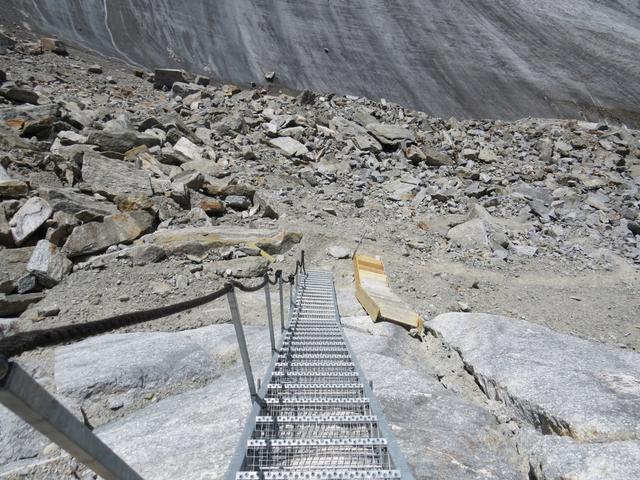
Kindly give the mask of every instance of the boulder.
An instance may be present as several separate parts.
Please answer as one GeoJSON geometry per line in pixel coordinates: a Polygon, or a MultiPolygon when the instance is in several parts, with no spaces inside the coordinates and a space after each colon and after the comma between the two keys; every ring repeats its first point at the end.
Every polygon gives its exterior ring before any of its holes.
{"type": "Polygon", "coordinates": [[[0,179],[0,198],[16,198],[23,197],[27,195],[29,191],[29,187],[25,182],[20,180],[6,179],[0,179]]]}
{"type": "Polygon", "coordinates": [[[366,126],[367,130],[384,145],[392,146],[396,146],[404,141],[415,141],[415,136],[411,131],[398,125],[374,123],[366,126]]]}
{"type": "Polygon", "coordinates": [[[11,86],[7,87],[0,87],[0,95],[9,100],[21,103],[27,103],[37,105],[39,100],[39,95],[35,92],[27,88],[15,86],[11,86]]]}
{"type": "Polygon", "coordinates": [[[147,211],[135,211],[127,213],[118,213],[104,218],[104,222],[92,222],[76,227],[69,237],[63,248],[63,252],[70,258],[89,254],[102,252],[112,245],[131,242],[150,230],[154,221],[154,216],[147,211]]]}
{"type": "Polygon", "coordinates": [[[156,69],[154,77],[154,87],[159,89],[165,87],[163,88],[171,89],[174,83],[179,82],[185,83],[188,82],[188,74],[184,70],[174,69],[156,69]]]}
{"type": "Polygon", "coordinates": [[[240,210],[238,211],[246,210],[252,206],[251,200],[245,196],[239,195],[230,195],[225,198],[225,204],[229,207],[235,210],[240,210]]]}
{"type": "Polygon", "coordinates": [[[70,188],[62,188],[60,189],[40,189],[38,192],[41,197],[47,200],[55,212],[62,212],[73,215],[79,220],[83,222],[87,222],[97,220],[101,220],[106,216],[116,213],[118,208],[110,202],[97,199],[94,197],[80,193],[70,188]]]}
{"type": "Polygon", "coordinates": [[[124,153],[133,148],[142,145],[149,147],[160,145],[160,139],[156,136],[139,132],[135,130],[128,130],[118,130],[114,131],[104,130],[93,131],[89,133],[87,143],[93,145],[97,145],[101,151],[109,152],[124,153]]]}
{"type": "Polygon", "coordinates": [[[159,231],[146,235],[138,240],[135,244],[154,244],[163,248],[169,255],[181,253],[189,253],[200,254],[216,248],[240,245],[255,245],[271,254],[282,253],[301,241],[302,233],[284,230],[280,231],[263,229],[252,229],[230,226],[208,226],[202,227],[159,231]]]}
{"type": "Polygon", "coordinates": [[[72,263],[60,250],[57,246],[47,240],[40,240],[36,246],[30,259],[27,266],[27,271],[35,276],[40,284],[45,287],[52,287],[61,282],[64,277],[71,271],[72,263]]]}
{"type": "Polygon", "coordinates": [[[20,248],[4,249],[0,250],[0,293],[12,293],[16,290],[18,281],[27,274],[27,264],[33,253],[34,247],[24,247],[20,248]]]}
{"type": "Polygon", "coordinates": [[[345,247],[339,246],[333,245],[335,246],[330,246],[327,250],[327,254],[335,259],[346,259],[351,257],[351,251],[345,247]]]}
{"type": "Polygon", "coordinates": [[[50,52],[59,55],[63,56],[67,56],[68,54],[65,44],[59,39],[45,37],[40,39],[40,46],[43,52],[50,52]]]}
{"type": "Polygon", "coordinates": [[[267,273],[269,263],[267,259],[260,256],[249,256],[240,258],[215,262],[206,264],[204,268],[205,272],[237,278],[249,278],[262,277],[267,273]]]}
{"type": "Polygon", "coordinates": [[[640,353],[615,349],[589,341],[555,332],[546,327],[519,320],[485,314],[450,313],[439,316],[427,323],[427,327],[458,351],[468,369],[489,398],[502,401],[518,416],[544,433],[568,436],[582,442],[640,440],[640,353]]]}
{"type": "Polygon", "coordinates": [[[448,239],[455,244],[465,249],[475,249],[486,250],[490,249],[489,233],[483,220],[476,218],[458,225],[450,229],[447,234],[448,239]]]}
{"type": "Polygon", "coordinates": [[[11,231],[15,243],[18,247],[25,241],[48,220],[53,212],[53,210],[47,201],[38,197],[32,197],[17,211],[10,221],[11,231]]]}
{"type": "MultiPolygon", "coordinates": [[[[185,137],[181,137],[176,143],[172,149],[186,157],[187,161],[203,161],[203,149],[185,137]]],[[[183,161],[178,163],[184,163],[183,161]]]]}
{"type": "Polygon", "coordinates": [[[308,149],[301,143],[294,139],[290,137],[277,137],[269,140],[269,145],[276,148],[280,149],[286,156],[300,156],[304,155],[308,153],[308,149]]]}
{"type": "Polygon", "coordinates": [[[448,166],[453,165],[454,163],[453,159],[447,155],[436,150],[430,147],[423,147],[423,151],[425,155],[425,159],[424,164],[435,167],[448,166]]]}
{"type": "Polygon", "coordinates": [[[149,175],[144,171],[136,168],[132,164],[117,160],[111,159],[97,154],[85,153],[82,165],[82,178],[86,183],[90,184],[92,189],[96,192],[111,198],[121,194],[143,194],[149,196],[153,196],[149,175]]]}
{"type": "Polygon", "coordinates": [[[197,206],[207,213],[207,215],[221,215],[225,213],[226,209],[225,204],[221,200],[209,198],[203,198],[198,202],[197,206]]]}
{"type": "Polygon", "coordinates": [[[253,204],[258,206],[259,210],[258,211],[262,217],[273,219],[277,219],[280,217],[279,208],[275,206],[278,202],[276,196],[267,191],[262,190],[256,192],[253,196],[253,204]]]}
{"type": "Polygon", "coordinates": [[[44,298],[46,294],[39,292],[34,293],[16,294],[8,295],[0,292],[0,317],[12,317],[20,314],[26,310],[30,305],[38,302],[44,298]]]}

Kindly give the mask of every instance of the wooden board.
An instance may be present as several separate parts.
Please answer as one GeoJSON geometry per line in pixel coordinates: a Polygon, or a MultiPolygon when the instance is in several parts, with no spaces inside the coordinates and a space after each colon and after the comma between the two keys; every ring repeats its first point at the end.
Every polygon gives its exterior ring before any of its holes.
{"type": "Polygon", "coordinates": [[[412,328],[416,328],[421,335],[424,331],[424,320],[414,311],[396,294],[390,288],[383,263],[380,259],[362,254],[358,254],[353,257],[356,288],[356,297],[363,307],[375,322],[385,320],[412,328]]]}

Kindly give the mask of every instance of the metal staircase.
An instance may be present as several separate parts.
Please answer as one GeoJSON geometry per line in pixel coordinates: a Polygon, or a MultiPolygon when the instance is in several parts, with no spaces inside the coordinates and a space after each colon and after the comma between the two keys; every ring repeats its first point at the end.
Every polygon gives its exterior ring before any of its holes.
{"type": "Polygon", "coordinates": [[[289,323],[260,390],[240,443],[227,474],[227,480],[296,479],[336,480],[343,479],[413,479],[385,420],[380,407],[343,333],[331,273],[317,271],[299,276],[289,323]]]}

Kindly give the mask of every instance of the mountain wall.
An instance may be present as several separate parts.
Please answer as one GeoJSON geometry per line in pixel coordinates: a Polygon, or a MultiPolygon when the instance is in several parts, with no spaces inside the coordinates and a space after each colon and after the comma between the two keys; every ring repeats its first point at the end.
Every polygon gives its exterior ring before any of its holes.
{"type": "Polygon", "coordinates": [[[440,116],[514,119],[527,116],[544,116],[618,120],[633,125],[640,125],[640,2],[633,0],[553,0],[348,0],[0,0],[5,21],[23,21],[40,31],[55,34],[68,41],[151,68],[159,66],[179,66],[227,81],[264,83],[264,72],[276,71],[278,84],[296,89],[308,88],[322,91],[381,97],[440,116]]]}

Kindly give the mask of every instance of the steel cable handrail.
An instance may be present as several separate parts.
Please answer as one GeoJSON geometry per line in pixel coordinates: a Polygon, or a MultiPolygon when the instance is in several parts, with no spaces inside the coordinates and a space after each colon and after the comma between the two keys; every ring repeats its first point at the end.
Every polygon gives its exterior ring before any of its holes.
{"type": "Polygon", "coordinates": [[[296,261],[296,268],[294,273],[284,280],[282,270],[277,270],[274,275],[274,280],[270,279],[269,274],[265,274],[262,282],[254,286],[245,285],[235,280],[229,280],[221,289],[206,295],[166,306],[145,310],[131,312],[84,323],[63,326],[18,333],[0,339],[0,356],[7,358],[14,357],[35,349],[56,345],[61,343],[79,340],[119,328],[130,326],[154,320],[206,304],[224,296],[235,288],[244,292],[255,292],[263,288],[268,283],[274,285],[279,282],[294,284],[295,279],[300,271],[306,272],[304,255],[302,250],[300,259],[296,261]]]}

